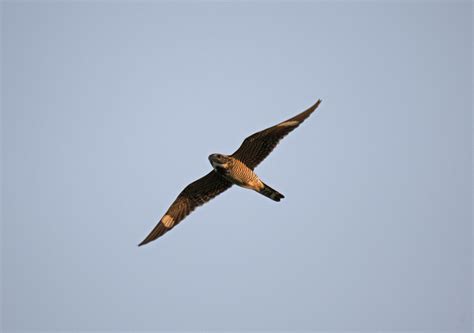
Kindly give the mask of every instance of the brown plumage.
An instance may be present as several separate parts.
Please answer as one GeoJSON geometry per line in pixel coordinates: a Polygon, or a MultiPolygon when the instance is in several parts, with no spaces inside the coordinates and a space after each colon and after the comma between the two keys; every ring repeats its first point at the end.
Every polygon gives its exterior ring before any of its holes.
{"type": "Polygon", "coordinates": [[[241,161],[251,169],[253,169],[268,156],[277,145],[279,141],[296,128],[309,117],[320,104],[321,100],[318,100],[315,104],[305,111],[296,116],[264,130],[253,134],[245,139],[240,147],[231,156],[241,161]],[[283,124],[288,124],[287,126],[283,126],[283,124]]]}
{"type": "Polygon", "coordinates": [[[284,196],[264,183],[252,170],[267,157],[276,146],[280,140],[297,127],[320,105],[320,99],[314,105],[298,115],[283,122],[247,137],[239,148],[231,155],[213,154],[208,157],[214,169],[203,177],[188,185],[178,196],[152,231],[138,246],[146,244],[161,236],[178,224],[197,207],[202,205],[229,188],[234,184],[253,190],[275,201],[280,201],[284,196]]]}
{"type": "Polygon", "coordinates": [[[151,232],[139,245],[140,246],[156,239],[164,234],[178,224],[197,207],[207,202],[219,194],[223,192],[232,186],[232,183],[222,177],[214,171],[212,171],[205,176],[188,185],[178,196],[172,204],[162,219],[151,232]],[[170,216],[172,220],[165,218],[166,216],[170,216]]]}

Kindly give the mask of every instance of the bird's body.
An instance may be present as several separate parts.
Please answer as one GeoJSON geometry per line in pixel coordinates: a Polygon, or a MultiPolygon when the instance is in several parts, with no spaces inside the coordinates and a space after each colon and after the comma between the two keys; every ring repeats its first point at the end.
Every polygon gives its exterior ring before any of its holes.
{"type": "Polygon", "coordinates": [[[280,201],[284,196],[271,188],[262,181],[260,179],[253,170],[246,166],[244,163],[233,157],[220,154],[213,154],[209,156],[211,164],[216,172],[227,180],[233,184],[240,186],[244,188],[253,190],[270,198],[275,201],[280,201]]]}
{"type": "Polygon", "coordinates": [[[205,176],[188,185],[179,195],[159,222],[152,231],[139,245],[143,245],[156,239],[170,230],[181,221],[192,211],[197,207],[207,202],[233,185],[237,185],[257,192],[275,201],[280,201],[284,196],[264,183],[253,170],[262,160],[266,158],[282,138],[302,123],[319,105],[321,101],[319,99],[315,104],[305,111],[290,119],[252,135],[245,139],[241,146],[232,155],[212,154],[208,157],[213,170],[205,176]]]}
{"type": "Polygon", "coordinates": [[[237,159],[230,156],[219,154],[213,154],[209,156],[211,164],[216,172],[232,183],[239,186],[249,189],[257,190],[263,187],[263,183],[255,173],[254,171],[249,168],[243,163],[237,159]]]}

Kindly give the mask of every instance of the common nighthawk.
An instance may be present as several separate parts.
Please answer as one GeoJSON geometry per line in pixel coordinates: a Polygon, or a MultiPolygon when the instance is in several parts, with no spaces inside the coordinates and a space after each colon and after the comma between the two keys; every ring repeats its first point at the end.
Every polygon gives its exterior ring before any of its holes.
{"type": "Polygon", "coordinates": [[[255,167],[267,157],[276,146],[280,140],[297,127],[320,105],[320,99],[315,104],[303,112],[290,119],[247,137],[239,148],[232,155],[212,154],[208,157],[214,169],[203,177],[190,184],[181,192],[160,221],[151,232],[138,246],[144,245],[160,237],[180,222],[197,207],[202,205],[229,188],[234,184],[257,192],[275,201],[280,201],[284,196],[264,183],[253,171],[255,167]]]}

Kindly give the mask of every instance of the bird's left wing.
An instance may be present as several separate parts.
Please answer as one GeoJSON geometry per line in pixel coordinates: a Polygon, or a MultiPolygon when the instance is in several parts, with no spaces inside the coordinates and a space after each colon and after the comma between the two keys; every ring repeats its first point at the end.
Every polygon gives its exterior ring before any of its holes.
{"type": "Polygon", "coordinates": [[[306,110],[292,118],[259,132],[253,134],[245,139],[240,147],[232,155],[232,157],[236,158],[252,169],[253,169],[269,155],[283,137],[284,137],[297,127],[307,118],[311,115],[321,102],[319,99],[315,104],[306,110]]]}
{"type": "Polygon", "coordinates": [[[232,183],[222,177],[214,171],[210,171],[212,172],[188,185],[177,197],[160,221],[151,232],[139,245],[140,246],[148,243],[156,239],[164,234],[180,222],[197,207],[202,205],[232,186],[232,183]]]}

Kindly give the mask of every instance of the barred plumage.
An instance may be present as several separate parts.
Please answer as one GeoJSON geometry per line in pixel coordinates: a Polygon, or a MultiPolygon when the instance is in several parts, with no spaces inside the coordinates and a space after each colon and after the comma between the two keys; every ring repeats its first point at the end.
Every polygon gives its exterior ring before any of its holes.
{"type": "Polygon", "coordinates": [[[230,161],[228,171],[224,176],[230,181],[235,184],[243,187],[252,189],[256,189],[260,186],[261,182],[258,177],[253,171],[240,161],[232,157],[229,157],[230,161]]]}

